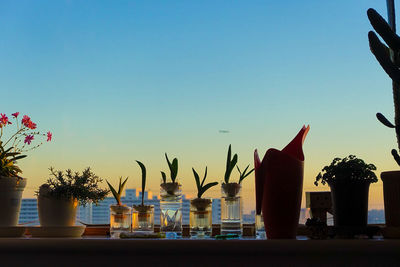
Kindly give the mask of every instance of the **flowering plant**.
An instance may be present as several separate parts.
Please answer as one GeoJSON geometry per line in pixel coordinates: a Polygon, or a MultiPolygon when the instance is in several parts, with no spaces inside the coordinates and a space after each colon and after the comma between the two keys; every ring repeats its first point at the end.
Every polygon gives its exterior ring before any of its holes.
{"type": "Polygon", "coordinates": [[[17,160],[27,157],[26,156],[21,154],[23,153],[32,150],[43,144],[43,141],[35,145],[32,143],[36,136],[43,136],[47,138],[47,142],[51,141],[52,137],[52,133],[49,131],[45,134],[35,130],[37,126],[28,115],[24,115],[19,124],[18,116],[21,113],[17,112],[11,115],[15,121],[16,128],[17,128],[16,132],[8,136],[5,135],[5,129],[9,127],[9,125],[13,124],[6,115],[7,114],[0,113],[0,176],[11,177],[20,177],[17,175],[23,171],[15,164],[17,160]]]}

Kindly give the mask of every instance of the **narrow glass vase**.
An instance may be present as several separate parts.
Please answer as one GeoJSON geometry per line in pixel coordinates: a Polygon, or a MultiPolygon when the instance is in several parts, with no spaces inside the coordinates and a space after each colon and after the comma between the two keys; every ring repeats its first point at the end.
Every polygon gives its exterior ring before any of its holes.
{"type": "Polygon", "coordinates": [[[178,182],[161,183],[160,187],[160,232],[165,233],[167,239],[174,239],[182,237],[182,191],[181,186],[178,182]]]}
{"type": "Polygon", "coordinates": [[[130,232],[131,230],[131,221],[132,209],[129,207],[125,205],[110,205],[110,236],[113,238],[119,238],[120,233],[123,232],[130,232]]]}
{"type": "Polygon", "coordinates": [[[221,209],[221,235],[232,234],[236,234],[240,236],[242,235],[242,199],[240,194],[241,188],[241,184],[235,183],[229,183],[227,184],[223,183],[222,186],[221,209]]]}
{"type": "Polygon", "coordinates": [[[154,205],[134,205],[133,207],[132,220],[132,231],[135,232],[154,232],[154,205]]]}
{"type": "Polygon", "coordinates": [[[211,237],[212,231],[212,200],[207,198],[198,198],[190,200],[190,234],[192,238],[199,238],[197,239],[207,238],[211,237]]]}

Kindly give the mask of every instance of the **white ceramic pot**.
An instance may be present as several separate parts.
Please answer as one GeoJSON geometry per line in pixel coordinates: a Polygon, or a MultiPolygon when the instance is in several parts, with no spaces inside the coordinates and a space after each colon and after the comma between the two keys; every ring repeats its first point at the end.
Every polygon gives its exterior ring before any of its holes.
{"type": "Polygon", "coordinates": [[[0,176],[0,226],[16,226],[18,223],[20,211],[21,201],[23,191],[26,185],[27,178],[6,177],[0,176]]]}
{"type": "Polygon", "coordinates": [[[78,202],[77,199],[72,199],[68,200],[41,196],[38,196],[38,211],[39,219],[41,226],[73,226],[75,225],[78,202]]]}

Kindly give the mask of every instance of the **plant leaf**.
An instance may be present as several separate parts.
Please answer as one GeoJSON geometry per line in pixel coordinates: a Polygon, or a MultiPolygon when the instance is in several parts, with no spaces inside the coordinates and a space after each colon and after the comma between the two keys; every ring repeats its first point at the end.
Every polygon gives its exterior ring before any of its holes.
{"type": "Polygon", "coordinates": [[[10,160],[13,160],[14,161],[27,157],[27,155],[21,155],[16,157],[15,157],[10,160]]]}
{"type": "Polygon", "coordinates": [[[119,182],[118,193],[120,196],[121,192],[121,189],[122,177],[120,177],[119,182]]]}
{"type": "Polygon", "coordinates": [[[241,178],[240,176],[239,183],[239,184],[248,176],[255,170],[253,168],[252,170],[247,173],[246,175],[245,171],[242,176],[241,178]]]}
{"type": "Polygon", "coordinates": [[[120,197],[119,195],[110,183],[106,180],[107,183],[110,189],[110,190],[112,193],[117,202],[118,205],[122,204],[120,202],[120,197]]]}
{"type": "Polygon", "coordinates": [[[200,192],[198,194],[198,198],[202,198],[200,197],[209,189],[214,186],[218,184],[218,182],[211,182],[213,183],[209,183],[205,185],[205,186],[201,188],[200,192]]]}
{"type": "Polygon", "coordinates": [[[195,179],[198,192],[201,190],[200,179],[198,174],[193,167],[192,169],[195,179]]]}
{"type": "Polygon", "coordinates": [[[203,187],[205,180],[207,176],[207,167],[206,165],[204,177],[201,183],[201,187],[203,187]]]}
{"type": "Polygon", "coordinates": [[[161,171],[162,179],[163,179],[163,183],[166,183],[166,176],[165,172],[161,171]]]}
{"type": "Polygon", "coordinates": [[[231,145],[230,143],[228,150],[226,165],[225,177],[224,178],[226,179],[224,179],[226,183],[229,181],[229,170],[231,162],[231,145]]]}
{"type": "Polygon", "coordinates": [[[136,161],[139,165],[141,169],[142,175],[142,205],[144,205],[144,196],[146,181],[146,169],[144,165],[144,164],[137,160],[136,161]]]}
{"type": "MultiPolygon", "coordinates": [[[[128,176],[122,184],[119,191],[120,191],[120,196],[122,192],[124,187],[125,187],[125,185],[128,179],[128,176]]],[[[121,178],[122,180],[122,177],[121,178]]]]}
{"type": "Polygon", "coordinates": [[[172,164],[171,174],[171,178],[172,182],[176,182],[175,181],[177,177],[178,169],[178,162],[177,158],[174,158],[172,164]]]}

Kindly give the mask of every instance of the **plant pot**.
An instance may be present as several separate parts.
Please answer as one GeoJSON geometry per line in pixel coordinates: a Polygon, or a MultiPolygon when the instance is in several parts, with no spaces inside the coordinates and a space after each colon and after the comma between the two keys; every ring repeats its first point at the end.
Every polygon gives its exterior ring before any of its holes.
{"type": "Polygon", "coordinates": [[[211,237],[212,229],[212,199],[206,198],[198,198],[190,200],[190,236],[193,238],[204,238],[211,237]]]}
{"type": "Polygon", "coordinates": [[[333,209],[334,221],[334,225],[337,227],[364,227],[367,225],[368,213],[368,198],[370,182],[366,182],[362,181],[360,182],[338,182],[329,184],[331,191],[333,209]]]}
{"type": "Polygon", "coordinates": [[[384,202],[384,206],[386,226],[391,227],[400,227],[400,171],[390,171],[381,173],[381,178],[383,182],[384,202]]]}
{"type": "Polygon", "coordinates": [[[225,235],[226,234],[235,234],[242,235],[242,201],[240,193],[241,189],[241,184],[235,183],[231,183],[225,184],[224,182],[221,186],[221,191],[222,195],[221,200],[221,234],[225,235]]]}
{"type": "Polygon", "coordinates": [[[75,225],[78,202],[78,199],[69,199],[69,200],[43,196],[38,195],[38,211],[39,219],[41,226],[73,226],[75,225]]]}
{"type": "Polygon", "coordinates": [[[23,191],[26,185],[27,178],[5,177],[0,177],[0,226],[16,226],[18,223],[20,211],[21,201],[23,191]]]}
{"type": "Polygon", "coordinates": [[[154,232],[154,205],[133,205],[132,220],[132,231],[137,232],[154,232]]]}
{"type": "Polygon", "coordinates": [[[120,233],[123,232],[130,232],[131,230],[132,218],[132,209],[129,207],[125,205],[110,205],[110,236],[113,238],[119,238],[120,233]]]}
{"type": "Polygon", "coordinates": [[[182,234],[182,191],[180,183],[174,182],[176,183],[162,183],[160,186],[160,232],[166,233],[166,237],[169,239],[181,238],[182,234]]]}

